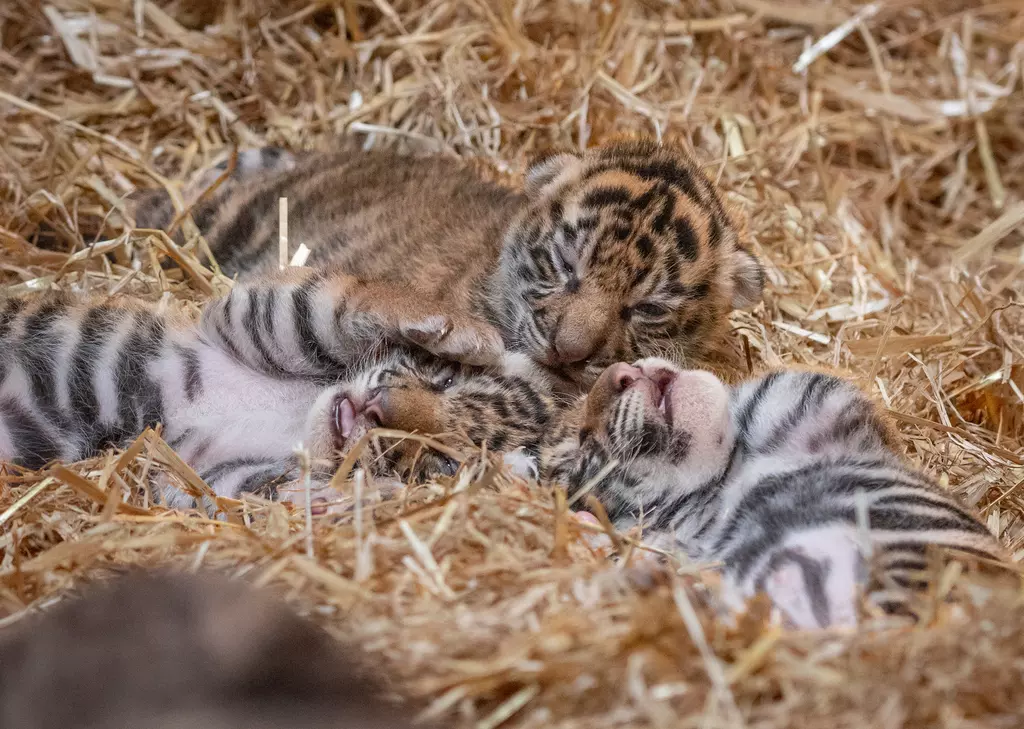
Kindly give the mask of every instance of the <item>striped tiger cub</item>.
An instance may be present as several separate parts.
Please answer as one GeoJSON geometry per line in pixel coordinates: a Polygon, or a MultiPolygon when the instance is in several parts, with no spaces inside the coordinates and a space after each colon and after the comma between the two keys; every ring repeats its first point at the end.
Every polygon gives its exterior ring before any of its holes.
{"type": "MultiPolygon", "coordinates": [[[[386,318],[402,317],[393,310],[397,298],[436,300],[453,316],[489,322],[495,330],[468,349],[495,362],[503,349],[524,353],[559,372],[569,389],[585,388],[610,363],[650,355],[694,357],[722,334],[730,309],[755,305],[765,284],[762,267],[749,250],[742,226],[709,180],[682,149],[641,139],[613,141],[582,153],[548,154],[528,167],[524,189],[517,190],[487,181],[460,160],[348,149],[328,154],[294,154],[269,148],[239,153],[233,167],[202,174],[185,192],[195,220],[225,273],[245,279],[278,268],[278,199],[287,197],[289,237],[309,247],[308,265],[335,278],[337,287],[364,282],[363,307],[386,318]]],[[[175,216],[166,192],[152,190],[136,199],[134,217],[138,228],[168,229],[175,216]]]]}
{"type": "MultiPolygon", "coordinates": [[[[62,295],[0,301],[0,460],[40,469],[52,460],[73,461],[97,454],[108,446],[123,447],[148,427],[163,424],[163,437],[219,496],[235,497],[298,476],[295,448],[302,442],[319,468],[314,475],[320,487],[339,460],[366,431],[377,426],[435,434],[458,433],[495,451],[536,450],[554,409],[545,382],[526,357],[508,354],[500,366],[476,367],[438,359],[415,347],[389,346],[352,356],[347,317],[331,315],[343,306],[316,283],[303,282],[237,291],[207,307],[198,325],[189,318],[129,299],[89,302],[62,295]]],[[[452,461],[403,441],[380,454],[372,443],[365,460],[372,472],[421,477],[454,471],[452,461]]],[[[167,493],[171,507],[190,506],[191,499],[176,491],[167,493]]]]}
{"type": "Polygon", "coordinates": [[[727,600],[738,608],[754,593],[765,592],[791,624],[803,628],[855,624],[859,593],[863,588],[873,604],[890,613],[907,613],[915,590],[923,589],[929,548],[935,546],[995,560],[1006,558],[1000,546],[979,519],[897,455],[895,438],[871,400],[851,383],[831,374],[793,370],[772,372],[733,387],[725,385],[709,372],[685,371],[660,359],[646,359],[631,365],[621,363],[605,369],[584,401],[577,404],[545,445],[543,461],[547,475],[567,484],[572,494],[589,485],[618,528],[630,528],[643,518],[646,542],[682,552],[695,561],[721,563],[727,600]]]}

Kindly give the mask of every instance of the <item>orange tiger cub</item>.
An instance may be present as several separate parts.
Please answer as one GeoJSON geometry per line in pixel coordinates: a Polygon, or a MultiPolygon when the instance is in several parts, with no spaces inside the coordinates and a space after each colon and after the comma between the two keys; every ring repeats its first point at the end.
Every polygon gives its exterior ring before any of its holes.
{"type": "MultiPolygon", "coordinates": [[[[654,354],[692,360],[721,335],[729,310],[755,304],[761,297],[765,274],[743,239],[742,229],[714,186],[681,148],[636,139],[615,141],[583,152],[551,154],[536,161],[527,169],[524,190],[489,183],[462,161],[445,157],[412,157],[389,152],[349,150],[328,154],[293,154],[271,148],[240,153],[230,177],[191,210],[221,267],[230,275],[242,274],[242,294],[252,273],[276,270],[278,258],[278,198],[289,200],[289,238],[310,248],[307,275],[319,281],[336,276],[342,284],[376,287],[374,295],[361,296],[359,307],[385,309],[384,319],[404,317],[391,311],[395,294],[434,302],[458,320],[489,322],[497,331],[475,328],[456,342],[445,341],[448,328],[425,334],[424,348],[451,359],[497,360],[503,348],[524,353],[584,387],[608,364],[654,354]]],[[[165,228],[175,215],[165,194],[143,196],[135,213],[138,227],[165,228]]],[[[193,187],[201,187],[222,173],[214,170],[193,187]]]]}

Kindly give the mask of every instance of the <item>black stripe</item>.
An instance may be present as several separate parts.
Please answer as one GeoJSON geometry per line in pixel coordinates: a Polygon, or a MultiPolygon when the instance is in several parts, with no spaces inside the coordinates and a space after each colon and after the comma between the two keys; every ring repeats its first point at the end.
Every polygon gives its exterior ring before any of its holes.
{"type": "Polygon", "coordinates": [[[967,530],[985,534],[990,534],[986,526],[981,523],[978,519],[965,509],[951,500],[942,497],[932,498],[923,495],[903,494],[893,494],[879,497],[872,502],[872,508],[880,508],[890,506],[920,506],[935,509],[943,509],[956,516],[963,521],[967,530]]]}
{"type": "Polygon", "coordinates": [[[244,479],[236,489],[236,493],[254,493],[262,491],[267,491],[270,498],[275,498],[277,490],[276,482],[280,480],[283,475],[280,468],[272,468],[257,471],[244,479]]]}
{"type": "Polygon", "coordinates": [[[988,531],[981,525],[972,519],[956,518],[955,514],[947,516],[924,515],[910,512],[898,504],[880,507],[873,504],[868,511],[869,525],[872,530],[880,529],[884,530],[912,532],[916,531],[939,530],[960,531],[988,535],[988,531]]]}
{"type": "Polygon", "coordinates": [[[274,463],[274,459],[267,457],[256,457],[242,457],[223,461],[216,465],[204,471],[200,474],[200,478],[206,483],[210,485],[224,477],[242,468],[257,466],[267,466],[274,463]]]}
{"type": "Polygon", "coordinates": [[[233,308],[233,295],[235,292],[234,288],[227,296],[223,298],[223,304],[221,310],[221,318],[233,331],[233,327],[231,321],[231,316],[233,308]]]}
{"type": "MultiPolygon", "coordinates": [[[[740,524],[747,520],[762,521],[764,512],[770,512],[772,503],[784,504],[791,510],[820,503],[828,509],[827,499],[836,500],[837,496],[855,496],[858,491],[870,492],[906,483],[890,477],[868,477],[862,473],[857,472],[857,468],[875,467],[879,465],[860,461],[848,463],[812,463],[798,469],[773,473],[764,477],[744,494],[721,530],[722,539],[727,539],[740,531],[740,524]],[[843,469],[853,468],[852,472],[843,469]]],[[[850,523],[856,523],[855,517],[850,523]]]]}
{"type": "Polygon", "coordinates": [[[314,327],[311,300],[312,291],[320,282],[318,278],[314,277],[304,283],[292,293],[294,325],[298,336],[299,345],[305,358],[313,363],[319,371],[330,370],[344,370],[343,364],[334,358],[318,338],[314,327]]]}
{"type": "Polygon", "coordinates": [[[702,520],[706,517],[710,517],[707,522],[702,522],[702,529],[712,524],[718,509],[711,509],[719,500],[722,493],[722,484],[719,478],[714,479],[677,497],[666,504],[658,506],[657,516],[653,526],[657,530],[671,529],[676,530],[682,523],[695,517],[702,520]]]}
{"type": "Polygon", "coordinates": [[[248,291],[248,301],[249,307],[243,318],[243,326],[264,365],[264,370],[282,376],[287,374],[281,366],[276,362],[265,344],[261,335],[259,322],[260,314],[260,299],[257,291],[254,287],[248,291]]]}
{"type": "Polygon", "coordinates": [[[119,315],[119,311],[106,307],[94,307],[87,311],[83,318],[80,328],[80,337],[72,356],[68,378],[69,398],[72,412],[78,424],[87,429],[95,427],[100,415],[100,407],[93,377],[95,368],[102,358],[103,349],[107,346],[112,335],[116,332],[119,315]]]}
{"type": "Polygon", "coordinates": [[[803,384],[804,390],[797,404],[756,450],[760,453],[769,453],[782,445],[791,434],[794,428],[806,417],[811,405],[819,406],[829,394],[837,388],[838,381],[833,377],[817,373],[809,376],[803,384]]]}
{"type": "Polygon", "coordinates": [[[723,227],[716,212],[710,215],[708,241],[710,247],[713,249],[719,247],[721,243],[723,227]]]}
{"type": "Polygon", "coordinates": [[[34,419],[31,414],[18,403],[11,399],[0,400],[0,414],[10,434],[15,452],[14,462],[35,471],[61,456],[60,447],[47,433],[43,426],[34,419]]]}
{"type": "Polygon", "coordinates": [[[47,302],[25,320],[21,337],[18,346],[18,353],[22,366],[29,378],[31,393],[35,404],[52,424],[62,429],[69,426],[65,414],[59,409],[57,373],[58,359],[57,354],[61,344],[59,333],[52,327],[66,311],[66,305],[62,302],[47,302]]]}
{"type": "Polygon", "coordinates": [[[827,627],[831,622],[831,609],[825,587],[828,571],[828,561],[818,561],[797,550],[788,548],[773,554],[755,584],[757,591],[764,591],[764,586],[771,574],[791,562],[798,566],[803,578],[805,593],[809,598],[812,612],[819,627],[827,627]]]}
{"type": "Polygon", "coordinates": [[[915,559],[907,557],[903,557],[884,564],[886,570],[922,571],[927,569],[928,566],[927,561],[922,558],[915,559]]]}
{"type": "Polygon", "coordinates": [[[630,204],[634,198],[633,192],[623,187],[599,187],[587,191],[584,195],[582,202],[582,207],[607,207],[630,204]]]}
{"type": "Polygon", "coordinates": [[[274,168],[280,160],[284,152],[281,148],[267,146],[259,149],[259,161],[257,165],[253,165],[242,171],[246,172],[251,172],[274,168]]]}
{"type": "Polygon", "coordinates": [[[781,376],[781,372],[772,372],[761,379],[752,393],[747,398],[736,420],[737,422],[736,433],[746,433],[757,409],[763,402],[766,397],[768,391],[771,387],[781,376]]]}
{"type": "Polygon", "coordinates": [[[948,550],[965,553],[979,558],[990,559],[998,558],[996,554],[985,550],[963,545],[916,541],[903,540],[887,542],[880,546],[887,552],[896,551],[910,552],[921,555],[923,561],[930,550],[935,549],[942,551],[948,550]]]}
{"type": "Polygon", "coordinates": [[[755,515],[748,515],[748,527],[742,531],[733,530],[729,535],[738,537],[739,541],[732,549],[724,550],[721,546],[726,541],[720,538],[714,554],[729,565],[731,571],[741,580],[746,578],[761,556],[768,553],[795,531],[802,531],[807,528],[830,525],[856,525],[856,514],[854,509],[826,503],[802,504],[799,510],[791,508],[764,509],[755,515]]]}
{"type": "Polygon", "coordinates": [[[134,315],[132,331],[122,346],[116,368],[116,381],[118,400],[118,426],[121,432],[134,436],[139,434],[147,427],[153,427],[162,420],[163,408],[161,389],[159,385],[151,380],[147,372],[148,365],[160,355],[166,332],[164,322],[148,311],[140,311],[134,315]]]}
{"type": "Polygon", "coordinates": [[[237,362],[244,365],[248,363],[242,354],[235,346],[232,341],[229,331],[224,328],[223,322],[217,319],[214,323],[214,327],[219,338],[217,343],[220,349],[228,354],[237,362]]]}
{"type": "Polygon", "coordinates": [[[96,455],[110,448],[124,448],[139,435],[140,431],[126,427],[119,423],[107,425],[98,425],[88,433],[89,440],[85,453],[89,455],[96,455]]]}
{"type": "Polygon", "coordinates": [[[887,581],[900,588],[908,590],[923,591],[929,587],[929,579],[915,578],[901,574],[895,574],[891,571],[887,569],[884,574],[883,583],[887,581]]]}
{"type": "Polygon", "coordinates": [[[166,443],[173,449],[177,450],[183,443],[194,435],[196,431],[194,428],[186,428],[183,432],[173,439],[166,443]]]}
{"type": "Polygon", "coordinates": [[[2,301],[0,305],[0,346],[0,381],[0,385],[6,379],[8,362],[17,352],[13,342],[6,341],[10,335],[13,324],[19,313],[25,308],[26,304],[24,300],[16,298],[10,298],[2,301]]]}
{"type": "Polygon", "coordinates": [[[200,359],[198,353],[192,348],[176,345],[175,350],[182,360],[185,395],[188,401],[193,402],[201,394],[203,387],[200,359]]]}
{"type": "Polygon", "coordinates": [[[696,232],[688,219],[683,216],[674,220],[673,225],[674,226],[676,250],[682,257],[691,262],[697,260],[699,253],[699,246],[696,232]]]}
{"type": "Polygon", "coordinates": [[[634,161],[626,160],[613,160],[590,167],[584,175],[584,180],[590,179],[609,171],[621,171],[635,176],[647,182],[661,183],[676,189],[691,199],[705,207],[707,203],[694,181],[693,176],[688,168],[667,160],[655,160],[639,159],[634,161]]]}
{"type": "MultiPolygon", "coordinates": [[[[264,333],[270,338],[270,341],[276,341],[275,324],[276,303],[278,288],[272,287],[268,289],[264,300],[262,316],[264,333]]],[[[284,347],[279,348],[284,350],[284,347]]]]}
{"type": "Polygon", "coordinates": [[[227,271],[238,272],[245,271],[255,263],[260,262],[271,243],[272,235],[258,241],[253,240],[255,234],[268,212],[280,196],[280,185],[274,185],[261,191],[239,207],[236,215],[230,222],[211,231],[208,237],[208,241],[221,266],[227,271]]]}
{"type": "Polygon", "coordinates": [[[667,194],[662,196],[662,206],[660,211],[657,216],[653,219],[651,225],[654,232],[660,234],[665,232],[672,220],[675,208],[675,198],[672,194],[667,194]]]}

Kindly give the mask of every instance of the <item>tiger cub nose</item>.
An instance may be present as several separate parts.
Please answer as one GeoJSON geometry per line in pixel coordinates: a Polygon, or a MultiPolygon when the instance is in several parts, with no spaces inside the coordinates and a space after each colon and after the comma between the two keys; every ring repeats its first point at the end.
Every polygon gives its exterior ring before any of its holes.
{"type": "Polygon", "coordinates": [[[577,363],[585,360],[593,353],[594,347],[593,342],[576,332],[566,332],[564,327],[559,330],[551,348],[551,358],[555,364],[565,365],[577,363]]]}
{"type": "Polygon", "coordinates": [[[613,325],[607,306],[594,295],[581,297],[571,302],[561,314],[551,344],[552,350],[559,364],[574,364],[590,359],[608,340],[613,325]]]}
{"type": "Polygon", "coordinates": [[[617,392],[621,392],[625,390],[638,380],[644,378],[644,372],[640,369],[632,365],[620,362],[610,366],[607,376],[610,383],[617,392]]]}

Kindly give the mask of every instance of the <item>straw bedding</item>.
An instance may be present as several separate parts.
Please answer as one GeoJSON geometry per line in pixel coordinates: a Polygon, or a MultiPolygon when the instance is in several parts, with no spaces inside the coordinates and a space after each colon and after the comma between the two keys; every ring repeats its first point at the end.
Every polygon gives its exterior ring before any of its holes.
{"type": "MultiPolygon", "coordinates": [[[[669,136],[687,145],[744,212],[771,279],[764,306],[733,317],[734,331],[716,366],[736,377],[761,364],[811,364],[843,367],[894,413],[908,457],[977,508],[1014,554],[1024,554],[1024,93],[1024,7],[1018,2],[882,2],[865,5],[768,0],[589,2],[585,0],[305,0],[293,1],[7,0],[0,9],[0,285],[20,292],[59,288],[131,294],[191,308],[231,284],[162,237],[125,231],[122,197],[136,187],[169,186],[233,148],[270,143],[314,149],[347,132],[376,145],[414,145],[478,158],[497,174],[516,174],[530,153],[555,145],[584,146],[623,130],[669,136]]],[[[931,619],[914,631],[871,625],[855,634],[787,635],[772,625],[762,604],[732,628],[715,621],[702,598],[714,578],[611,568],[587,546],[556,491],[512,480],[487,454],[466,452],[466,467],[453,479],[411,489],[398,501],[381,503],[365,479],[351,484],[353,516],[332,524],[265,501],[223,502],[226,521],[152,508],[143,483],[160,468],[187,487],[189,476],[154,432],[127,451],[38,473],[0,472],[0,614],[3,626],[52,601],[79,580],[138,563],[221,569],[273,587],[333,631],[357,639],[394,678],[396,692],[447,722],[479,727],[1024,727],[1024,610],[1018,581],[942,574],[931,619]]]]}

